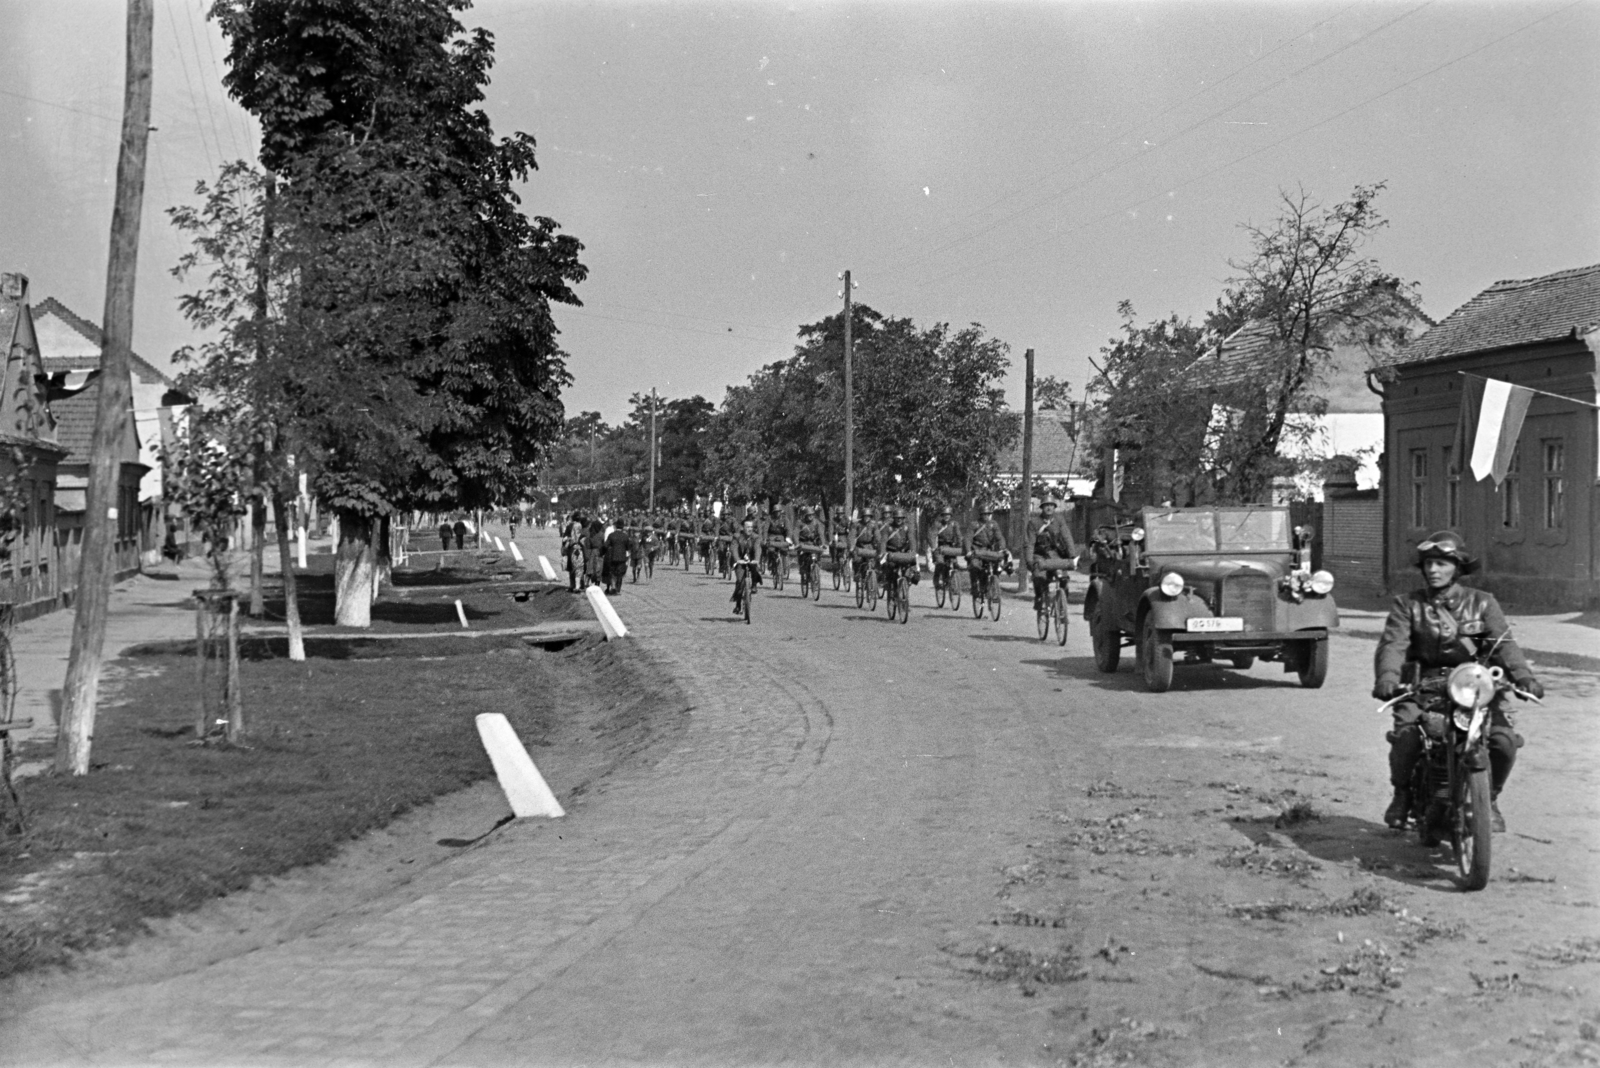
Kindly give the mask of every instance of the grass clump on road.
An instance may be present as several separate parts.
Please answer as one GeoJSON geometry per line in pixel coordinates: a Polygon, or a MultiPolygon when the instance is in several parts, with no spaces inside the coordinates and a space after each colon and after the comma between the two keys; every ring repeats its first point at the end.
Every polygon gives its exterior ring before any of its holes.
{"type": "MultiPolygon", "coordinates": [[[[241,664],[248,733],[241,747],[192,745],[195,694],[192,652],[179,646],[149,646],[120,661],[96,726],[94,770],[85,777],[45,775],[20,782],[27,833],[0,838],[0,976],[71,959],[73,952],[123,942],[145,928],[144,920],[185,911],[265,877],[329,859],[341,845],[419,805],[493,774],[473,721],[480,712],[503,712],[538,761],[541,748],[555,744],[611,750],[616,761],[648,744],[668,681],[644,678],[642,653],[588,639],[560,653],[544,653],[509,638],[506,644],[442,638],[417,641],[362,641],[359,655],[317,657],[296,663],[259,654],[241,664]]],[[[568,612],[564,593],[502,622],[510,626],[568,612]]],[[[486,591],[471,595],[480,611],[502,613],[510,598],[486,591]]]]}

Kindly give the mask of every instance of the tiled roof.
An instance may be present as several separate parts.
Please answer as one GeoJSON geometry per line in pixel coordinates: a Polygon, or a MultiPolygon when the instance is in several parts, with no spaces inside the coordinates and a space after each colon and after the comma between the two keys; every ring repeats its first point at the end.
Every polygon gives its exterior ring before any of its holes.
{"type": "MultiPolygon", "coordinates": [[[[33,306],[33,315],[49,314],[57,317],[97,347],[103,347],[103,332],[99,326],[73,312],[54,297],[48,297],[33,306]]],[[[171,377],[158,369],[136,353],[131,353],[132,364],[144,377],[162,382],[170,388],[174,388],[176,384],[171,377]]],[[[46,356],[43,361],[45,372],[50,373],[66,370],[83,369],[82,361],[64,357],[54,357],[46,356]]]]}
{"type": "Polygon", "coordinates": [[[1600,263],[1529,279],[1500,281],[1477,295],[1404,349],[1396,362],[1409,363],[1583,335],[1600,326],[1600,263]]]}
{"type": "Polygon", "coordinates": [[[51,409],[57,420],[57,439],[60,446],[68,451],[65,464],[89,463],[98,396],[98,381],[77,394],[52,402],[51,409]]]}
{"type": "MultiPolygon", "coordinates": [[[[1084,459],[1083,453],[1075,451],[1075,443],[1066,426],[1067,413],[1048,409],[1037,411],[1034,422],[1034,439],[1032,457],[1032,474],[1037,475],[1058,475],[1070,472],[1075,464],[1084,459]]],[[[999,458],[999,473],[1020,475],[1022,465],[1022,446],[1020,433],[1016,443],[999,458]]]]}
{"type": "MultiPolygon", "coordinates": [[[[61,448],[68,450],[68,456],[61,462],[66,465],[87,464],[90,460],[93,433],[98,404],[99,384],[98,378],[78,393],[52,402],[51,409],[57,420],[57,440],[61,448]]],[[[135,423],[131,418],[126,424],[122,463],[140,463],[135,423]]]]}
{"type": "MultiPolygon", "coordinates": [[[[1277,376],[1282,373],[1282,365],[1277,356],[1277,344],[1271,324],[1263,320],[1252,320],[1224,339],[1219,347],[1196,360],[1190,367],[1191,378],[1208,386],[1230,386],[1241,382],[1261,379],[1264,375],[1277,376]]],[[[1415,317],[1407,325],[1412,328],[1431,328],[1435,324],[1420,310],[1404,300],[1404,306],[1410,308],[1415,317]]],[[[1393,358],[1374,360],[1372,356],[1364,355],[1366,362],[1392,362],[1393,358]]],[[[1335,350],[1356,347],[1351,344],[1335,342],[1335,350]]]]}

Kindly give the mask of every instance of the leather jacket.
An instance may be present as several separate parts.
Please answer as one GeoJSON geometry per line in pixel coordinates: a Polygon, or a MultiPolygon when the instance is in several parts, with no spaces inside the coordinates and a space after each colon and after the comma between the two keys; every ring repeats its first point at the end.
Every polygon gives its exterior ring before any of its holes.
{"type": "Polygon", "coordinates": [[[1510,636],[1507,622],[1495,596],[1484,591],[1455,584],[1435,593],[1424,588],[1394,599],[1375,656],[1376,681],[1400,681],[1405,662],[1416,661],[1424,673],[1456,666],[1473,659],[1486,644],[1496,646],[1490,661],[1503,667],[1512,681],[1520,685],[1534,676],[1515,640],[1510,636]]]}
{"type": "Polygon", "coordinates": [[[991,551],[1002,551],[1006,549],[1005,537],[998,523],[991,520],[976,527],[970,535],[967,548],[969,553],[975,549],[991,551]]]}

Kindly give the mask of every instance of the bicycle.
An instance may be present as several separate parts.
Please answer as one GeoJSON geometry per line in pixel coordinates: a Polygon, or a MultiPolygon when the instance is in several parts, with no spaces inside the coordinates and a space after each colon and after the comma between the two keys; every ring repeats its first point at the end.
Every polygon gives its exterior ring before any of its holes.
{"type": "Polygon", "coordinates": [[[851,568],[854,574],[855,601],[857,608],[867,607],[868,612],[875,610],[877,598],[875,581],[869,582],[869,577],[875,573],[875,550],[858,548],[854,552],[851,568]],[[869,591],[871,595],[870,606],[867,602],[869,591]]]}
{"type": "Polygon", "coordinates": [[[733,565],[737,575],[734,609],[735,616],[742,615],[746,624],[750,624],[751,606],[756,586],[750,581],[750,572],[754,565],[753,561],[739,560],[733,565]]]}
{"type": "Polygon", "coordinates": [[[933,582],[936,607],[943,607],[947,599],[953,611],[958,611],[961,603],[961,595],[953,561],[960,555],[960,550],[946,546],[937,548],[935,555],[935,563],[933,571],[933,582]]]}
{"type": "Polygon", "coordinates": [[[711,547],[715,539],[709,538],[702,538],[699,542],[699,550],[703,558],[704,573],[708,576],[712,575],[716,562],[711,551],[711,547]]]}
{"type": "Polygon", "coordinates": [[[782,591],[786,582],[789,565],[787,545],[774,542],[767,547],[766,554],[770,572],[773,577],[773,587],[775,592],[782,591]]]}
{"type": "Polygon", "coordinates": [[[1068,628],[1068,615],[1066,587],[1059,577],[1062,569],[1071,566],[1072,561],[1060,561],[1063,567],[1047,569],[1047,583],[1042,602],[1036,610],[1036,624],[1041,642],[1048,640],[1053,627],[1058,646],[1066,644],[1068,628]]]}
{"type": "Polygon", "coordinates": [[[844,546],[838,538],[829,547],[830,560],[832,569],[832,581],[834,590],[838,591],[842,588],[845,592],[849,592],[851,587],[850,578],[850,568],[845,566],[844,555],[844,546]]]}
{"type": "Polygon", "coordinates": [[[974,618],[981,619],[987,609],[994,621],[999,621],[1002,605],[999,565],[1003,555],[998,552],[974,549],[972,556],[981,566],[969,573],[971,605],[974,618]]]}
{"type": "Polygon", "coordinates": [[[821,546],[801,543],[797,548],[799,559],[800,590],[802,599],[819,599],[821,589],[820,570],[818,562],[822,550],[821,546]]]}
{"type": "Polygon", "coordinates": [[[910,612],[909,595],[910,583],[908,575],[908,569],[916,566],[916,556],[911,553],[888,553],[888,563],[893,575],[886,576],[887,612],[891,622],[898,616],[901,625],[908,622],[910,612]]]}
{"type": "Polygon", "coordinates": [[[731,579],[733,574],[733,566],[731,544],[730,538],[724,536],[716,538],[716,553],[718,576],[725,581],[731,579]]]}

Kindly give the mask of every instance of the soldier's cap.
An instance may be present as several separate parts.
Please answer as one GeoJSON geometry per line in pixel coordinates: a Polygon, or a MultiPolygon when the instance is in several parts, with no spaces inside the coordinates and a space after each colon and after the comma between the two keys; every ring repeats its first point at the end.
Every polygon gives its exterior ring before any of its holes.
{"type": "Polygon", "coordinates": [[[1455,531],[1446,530],[1433,533],[1416,547],[1416,564],[1419,568],[1425,560],[1431,558],[1448,559],[1455,563],[1462,574],[1471,574],[1478,569],[1478,561],[1468,552],[1463,538],[1455,531]]]}

